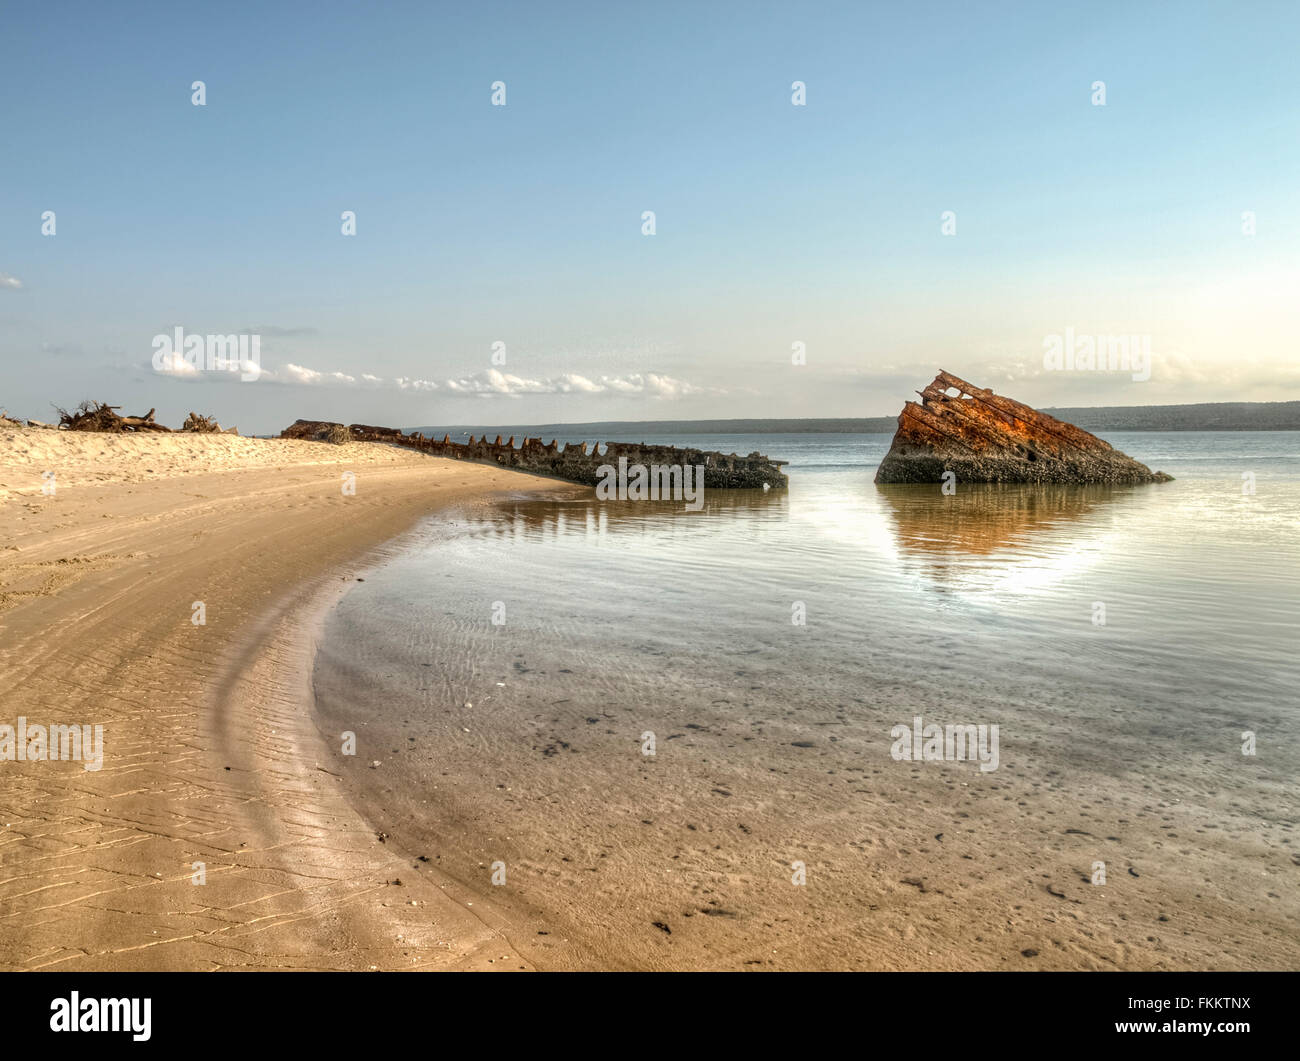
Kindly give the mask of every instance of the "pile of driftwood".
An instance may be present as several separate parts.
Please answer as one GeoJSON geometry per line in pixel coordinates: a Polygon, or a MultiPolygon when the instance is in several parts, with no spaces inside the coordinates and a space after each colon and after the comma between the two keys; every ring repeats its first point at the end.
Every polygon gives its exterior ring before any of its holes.
{"type": "MultiPolygon", "coordinates": [[[[208,433],[223,433],[223,429],[215,419],[199,415],[191,411],[180,429],[183,432],[208,433]]],[[[238,434],[237,428],[232,428],[224,433],[238,434]]]]}
{"type": "Polygon", "coordinates": [[[142,430],[168,432],[169,428],[154,422],[154,408],[143,416],[122,416],[116,411],[120,408],[97,402],[85,401],[72,412],[56,407],[60,420],[60,427],[74,431],[103,432],[122,432],[130,430],[142,430]]]}
{"type": "MultiPolygon", "coordinates": [[[[172,429],[156,422],[154,418],[156,410],[151,408],[144,416],[123,416],[118,413],[120,406],[110,406],[99,402],[83,401],[73,413],[56,406],[60,419],[59,427],[67,430],[97,432],[133,432],[146,431],[172,433],[172,429]]],[[[190,412],[180,431],[192,433],[221,433],[238,434],[237,428],[222,429],[215,419],[190,412]]]]}

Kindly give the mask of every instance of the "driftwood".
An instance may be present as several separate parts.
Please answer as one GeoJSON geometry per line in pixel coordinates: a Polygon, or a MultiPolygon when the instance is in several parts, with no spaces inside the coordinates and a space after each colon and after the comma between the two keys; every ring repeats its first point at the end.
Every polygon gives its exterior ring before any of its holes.
{"type": "MultiPolygon", "coordinates": [[[[156,409],[151,408],[146,414],[138,416],[123,416],[118,413],[120,406],[110,406],[100,402],[84,401],[71,413],[56,406],[60,419],[59,427],[67,430],[97,432],[138,432],[143,431],[173,433],[173,429],[158,423],[154,420],[156,409]]],[[[190,433],[221,433],[238,435],[238,429],[234,427],[223,429],[215,418],[190,413],[180,431],[190,433]]],[[[29,420],[29,425],[45,427],[52,426],[29,420]]]]}
{"type": "Polygon", "coordinates": [[[10,417],[6,409],[0,411],[0,425],[7,425],[20,428],[25,427],[29,428],[50,429],[54,429],[55,425],[49,424],[42,421],[30,418],[23,419],[10,417]]]}
{"type": "Polygon", "coordinates": [[[142,416],[120,416],[117,411],[121,406],[110,406],[99,402],[83,401],[73,413],[55,406],[60,418],[60,427],[75,431],[106,432],[147,431],[170,433],[171,429],[154,421],[155,409],[151,409],[142,416]]]}
{"type": "Polygon", "coordinates": [[[238,429],[234,427],[223,429],[214,417],[203,416],[191,411],[181,428],[181,432],[200,433],[222,433],[238,435],[238,429]]]}
{"type": "Polygon", "coordinates": [[[185,432],[206,433],[214,433],[222,431],[219,425],[213,418],[202,416],[191,411],[181,427],[181,431],[185,432]]]}

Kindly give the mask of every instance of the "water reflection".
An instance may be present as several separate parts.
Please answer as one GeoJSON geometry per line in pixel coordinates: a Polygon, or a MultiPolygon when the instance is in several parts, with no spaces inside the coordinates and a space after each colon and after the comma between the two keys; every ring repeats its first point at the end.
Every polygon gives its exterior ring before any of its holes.
{"type": "Polygon", "coordinates": [[[552,540],[571,535],[602,538],[612,533],[666,535],[691,534],[728,520],[768,523],[785,522],[789,517],[789,495],[784,491],[729,490],[703,492],[699,511],[689,510],[685,501],[598,501],[588,493],[583,496],[512,501],[499,503],[494,518],[483,528],[486,533],[496,536],[538,540],[552,540]]]}
{"type": "Polygon", "coordinates": [[[1100,486],[978,484],[959,487],[956,495],[944,496],[937,485],[878,485],[877,491],[901,563],[935,581],[1023,587],[1053,580],[1076,568],[1106,540],[1121,510],[1134,502],[1138,495],[1133,488],[1100,486]]]}

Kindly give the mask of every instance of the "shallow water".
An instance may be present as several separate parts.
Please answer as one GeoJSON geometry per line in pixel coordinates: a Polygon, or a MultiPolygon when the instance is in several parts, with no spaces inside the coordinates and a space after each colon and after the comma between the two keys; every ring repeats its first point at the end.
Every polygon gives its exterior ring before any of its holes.
{"type": "MultiPolygon", "coordinates": [[[[1176,481],[1143,487],[982,487],[876,486],[871,480],[888,435],[707,436],[656,440],[789,459],[789,492],[709,492],[699,513],[672,502],[599,503],[586,497],[505,502],[487,517],[431,519],[402,555],[367,577],[330,618],[315,674],[324,729],[362,732],[358,759],[383,765],[352,780],[395,837],[418,847],[444,838],[438,865],[473,886],[497,857],[514,869],[509,887],[491,890],[539,923],[552,917],[574,942],[555,964],[725,968],[765,960],[787,967],[885,967],[909,931],[905,910],[875,926],[847,925],[918,866],[955,889],[1016,892],[1031,877],[1084,873],[1098,860],[1167,859],[1168,869],[1057,944],[1057,964],[1144,967],[1249,964],[1251,948],[1295,966],[1296,623],[1300,584],[1300,433],[1116,433],[1108,441],[1176,481]],[[1000,767],[986,774],[970,763],[911,764],[891,758],[891,727],[924,721],[1000,726],[1000,767]],[[806,848],[839,886],[816,925],[779,925],[789,899],[786,865],[806,848]],[[1198,910],[1197,942],[1120,938],[1129,916],[1179,900],[1198,910]],[[1231,935],[1230,893],[1289,872],[1286,886],[1261,884],[1250,933],[1231,935]],[[915,798],[915,839],[890,845],[881,816],[915,798]],[[723,894],[725,912],[694,937],[643,926],[709,912],[723,894]],[[929,841],[934,816],[971,832],[965,853],[929,841]],[[1180,853],[1169,808],[1181,824],[1211,839],[1180,853]],[[954,784],[1007,805],[968,810],[954,784]],[[1094,827],[1056,828],[1072,807],[1094,827]],[[700,830],[727,835],[711,856],[700,830]],[[985,863],[975,883],[956,859],[985,863]],[[998,865],[1010,851],[1042,864],[998,865]],[[1257,755],[1242,755],[1244,732],[1255,733],[1257,755]]],[[[970,926],[940,926],[913,967],[995,966],[987,915],[970,926]]]]}

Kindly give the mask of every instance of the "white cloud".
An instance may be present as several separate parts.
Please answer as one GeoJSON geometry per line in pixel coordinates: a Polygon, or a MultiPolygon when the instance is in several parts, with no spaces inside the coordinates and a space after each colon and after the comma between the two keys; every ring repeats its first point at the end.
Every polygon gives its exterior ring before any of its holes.
{"type": "Polygon", "coordinates": [[[601,384],[596,383],[590,380],[585,377],[574,374],[570,374],[563,377],[565,386],[570,390],[586,393],[598,393],[604,389],[601,384]]]}
{"type": "Polygon", "coordinates": [[[173,352],[160,355],[154,370],[160,374],[177,378],[194,379],[200,376],[201,370],[197,365],[187,360],[179,353],[173,352]]]}
{"type": "MultiPolygon", "coordinates": [[[[331,383],[349,385],[356,382],[355,377],[338,371],[324,373],[291,363],[283,366],[284,382],[308,385],[317,385],[331,383]]],[[[264,373],[265,377],[279,379],[279,374],[264,373]]]]}
{"type": "Polygon", "coordinates": [[[9,274],[4,273],[0,273],[0,290],[19,290],[23,288],[22,282],[17,278],[9,274]]]}
{"type": "MultiPolygon", "coordinates": [[[[607,394],[669,399],[700,393],[701,389],[680,379],[653,373],[592,378],[572,373],[551,377],[527,378],[495,370],[440,381],[403,377],[386,379],[365,372],[358,377],[339,371],[327,372],[288,362],[278,370],[262,369],[261,379],[268,382],[302,386],[337,386],[394,387],[402,391],[425,392],[443,391],[456,396],[488,398],[546,394],[607,394]]],[[[169,355],[157,372],[173,377],[189,379],[214,378],[177,355],[169,355]]]]}
{"type": "Polygon", "coordinates": [[[555,377],[536,379],[524,378],[494,370],[446,382],[445,387],[454,394],[476,396],[516,396],[526,394],[562,394],[575,393],[590,394],[611,393],[627,395],[642,395],[658,398],[674,398],[698,392],[698,388],[678,379],[656,374],[633,374],[623,377],[602,376],[595,380],[571,373],[555,377]]]}
{"type": "Polygon", "coordinates": [[[671,377],[648,373],[645,377],[645,387],[653,397],[674,398],[696,392],[696,388],[685,382],[671,377]]]}
{"type": "Polygon", "coordinates": [[[435,382],[421,379],[412,379],[405,377],[399,377],[393,381],[402,390],[430,391],[439,389],[439,385],[435,382]]]}

